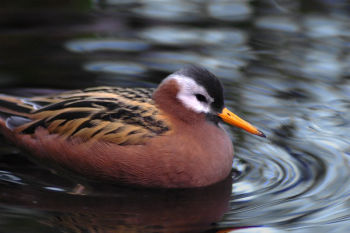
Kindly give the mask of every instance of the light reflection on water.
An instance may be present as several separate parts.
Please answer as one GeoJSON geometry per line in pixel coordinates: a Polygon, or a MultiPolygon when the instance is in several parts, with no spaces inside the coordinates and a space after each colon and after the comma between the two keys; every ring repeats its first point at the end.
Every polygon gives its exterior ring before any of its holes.
{"type": "MultiPolygon", "coordinates": [[[[232,184],[230,179],[214,187],[191,191],[137,190],[119,187],[107,187],[91,184],[78,196],[76,181],[56,175],[30,162],[16,149],[3,142],[0,151],[1,228],[8,232],[48,232],[90,230],[128,232],[132,231],[147,232],[198,232],[228,229],[233,232],[346,232],[350,230],[349,218],[350,172],[350,139],[349,135],[350,115],[350,65],[350,31],[349,4],[341,0],[332,2],[316,0],[311,5],[306,1],[212,1],[204,3],[200,1],[117,1],[113,0],[93,1],[86,11],[86,2],[75,0],[73,5],[53,6],[46,8],[60,17],[53,17],[48,13],[37,14],[13,8],[11,13],[3,10],[9,20],[0,19],[1,30],[0,45],[0,89],[14,87],[77,88],[97,85],[154,86],[167,74],[189,63],[201,64],[221,78],[225,87],[226,104],[265,132],[269,139],[253,137],[230,127],[236,151],[232,184]],[[75,8],[80,4],[85,6],[81,9],[75,8]]],[[[33,12],[46,10],[33,7],[33,12]]]]}

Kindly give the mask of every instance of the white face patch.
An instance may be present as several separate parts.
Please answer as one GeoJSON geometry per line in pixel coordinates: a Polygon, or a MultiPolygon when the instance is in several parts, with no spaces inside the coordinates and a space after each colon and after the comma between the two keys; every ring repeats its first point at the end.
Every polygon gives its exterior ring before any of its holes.
{"type": "Polygon", "coordinates": [[[197,83],[192,79],[186,76],[174,74],[173,74],[169,76],[163,81],[163,82],[170,79],[172,80],[176,80],[178,84],[180,89],[177,95],[177,98],[182,102],[185,107],[194,111],[198,113],[209,113],[210,111],[210,105],[214,100],[202,86],[197,83]],[[201,95],[205,97],[207,102],[203,101],[199,101],[196,96],[197,95],[201,95]]]}

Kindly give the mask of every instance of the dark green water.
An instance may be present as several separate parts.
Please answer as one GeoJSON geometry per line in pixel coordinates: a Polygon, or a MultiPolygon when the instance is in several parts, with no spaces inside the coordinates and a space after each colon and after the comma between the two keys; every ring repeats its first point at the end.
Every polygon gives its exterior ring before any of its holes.
{"type": "Polygon", "coordinates": [[[43,93],[45,89],[71,89],[102,85],[154,87],[168,74],[190,63],[202,65],[217,75],[224,82],[226,104],[237,113],[260,128],[268,136],[267,140],[252,136],[234,128],[229,128],[236,151],[232,177],[212,187],[193,190],[145,190],[92,184],[83,195],[76,195],[76,182],[68,177],[59,176],[47,169],[28,160],[26,154],[0,139],[0,233],[117,232],[214,232],[227,228],[234,232],[350,232],[350,226],[350,75],[350,3],[345,0],[264,0],[260,1],[228,0],[205,1],[191,0],[173,1],[109,0],[15,1],[3,0],[0,9],[0,92],[22,95],[33,93],[43,93]]]}

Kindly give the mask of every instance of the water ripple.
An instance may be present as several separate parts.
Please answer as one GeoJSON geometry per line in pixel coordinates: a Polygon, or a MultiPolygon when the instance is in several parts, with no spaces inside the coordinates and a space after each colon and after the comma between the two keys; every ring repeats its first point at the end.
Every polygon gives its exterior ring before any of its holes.
{"type": "MultiPolygon", "coordinates": [[[[315,4],[295,0],[273,1],[220,0],[212,1],[184,0],[177,1],[169,0],[97,0],[86,3],[72,0],[68,7],[64,1],[37,1],[38,5],[44,4],[42,8],[30,8],[22,0],[9,10],[5,7],[0,22],[4,36],[0,38],[1,84],[5,92],[10,87],[58,87],[70,89],[96,85],[108,85],[154,87],[168,74],[190,63],[205,66],[222,80],[225,88],[225,104],[264,132],[269,138],[261,139],[232,128],[228,129],[235,144],[234,175],[216,186],[193,190],[141,190],[87,183],[74,178],[58,175],[29,161],[27,156],[0,140],[1,230],[25,226],[35,232],[56,232],[71,227],[78,229],[96,229],[102,232],[177,232],[186,224],[188,232],[224,228],[229,232],[350,232],[350,142],[349,137],[350,115],[350,42],[348,4],[345,0],[319,1],[315,4]],[[47,228],[43,228],[43,222],[49,223],[47,228]],[[20,10],[18,4],[24,4],[20,10]]],[[[26,91],[16,90],[20,95],[26,91]]]]}

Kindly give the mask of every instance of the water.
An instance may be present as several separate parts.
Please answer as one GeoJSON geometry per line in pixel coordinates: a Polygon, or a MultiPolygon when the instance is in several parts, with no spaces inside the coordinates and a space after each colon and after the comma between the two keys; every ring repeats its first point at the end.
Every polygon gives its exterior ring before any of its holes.
{"type": "Polygon", "coordinates": [[[63,177],[29,160],[26,154],[2,140],[0,146],[0,232],[10,233],[25,232],[214,232],[221,230],[231,232],[348,232],[350,213],[350,139],[349,135],[350,113],[350,4],[344,0],[329,1],[325,0],[301,1],[289,0],[237,1],[170,1],[105,0],[101,1],[72,0],[51,2],[3,1],[0,11],[0,84],[1,92],[27,95],[46,92],[40,88],[69,89],[103,85],[155,87],[165,75],[189,63],[201,64],[216,74],[224,82],[226,103],[235,112],[256,125],[269,137],[266,141],[230,127],[236,153],[232,177],[212,187],[190,190],[149,190],[90,184],[83,191],[71,177],[63,177]]]}

